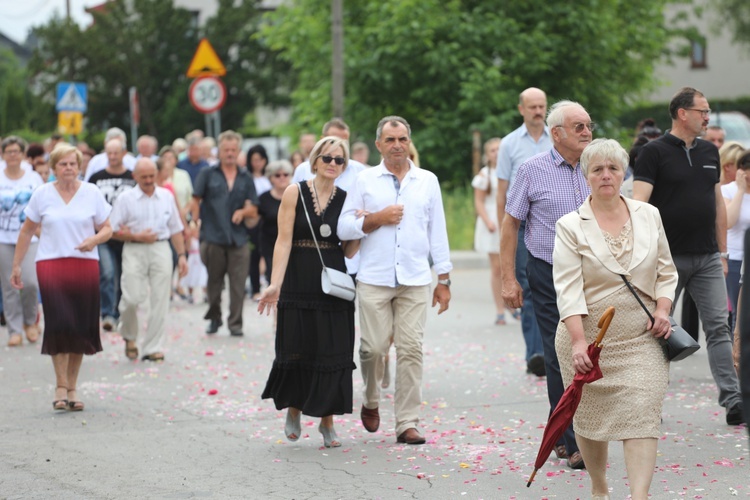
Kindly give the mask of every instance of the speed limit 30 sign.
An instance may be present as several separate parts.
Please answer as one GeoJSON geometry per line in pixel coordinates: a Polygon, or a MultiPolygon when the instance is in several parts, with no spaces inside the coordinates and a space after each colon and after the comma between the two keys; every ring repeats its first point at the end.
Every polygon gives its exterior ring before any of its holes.
{"type": "Polygon", "coordinates": [[[223,82],[218,78],[211,76],[202,76],[194,80],[189,88],[189,99],[192,106],[198,111],[204,114],[210,114],[222,108],[226,100],[226,88],[223,82]]]}

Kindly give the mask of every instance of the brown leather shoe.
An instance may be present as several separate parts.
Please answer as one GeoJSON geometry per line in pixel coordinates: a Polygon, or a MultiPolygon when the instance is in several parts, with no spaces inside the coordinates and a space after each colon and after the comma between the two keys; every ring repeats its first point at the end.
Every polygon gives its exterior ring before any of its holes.
{"type": "Polygon", "coordinates": [[[564,459],[568,458],[567,452],[566,448],[564,444],[558,444],[554,446],[554,450],[557,458],[560,459],[564,459]]]}
{"type": "Polygon", "coordinates": [[[379,427],[380,421],[379,412],[378,408],[370,409],[367,408],[363,405],[361,409],[361,420],[363,425],[367,431],[373,433],[377,431],[379,427]]]}
{"type": "Polygon", "coordinates": [[[424,437],[420,435],[416,428],[409,428],[397,437],[397,443],[405,443],[411,445],[424,444],[426,441],[424,437]]]}
{"type": "Polygon", "coordinates": [[[577,451],[568,457],[567,462],[567,466],[572,469],[580,470],[581,469],[585,469],[585,464],[580,452],[577,451]]]}

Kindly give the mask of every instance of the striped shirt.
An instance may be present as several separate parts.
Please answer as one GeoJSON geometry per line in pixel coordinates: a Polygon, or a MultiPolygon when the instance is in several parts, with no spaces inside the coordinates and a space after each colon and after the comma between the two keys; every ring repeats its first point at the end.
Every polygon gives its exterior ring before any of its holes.
{"type": "Polygon", "coordinates": [[[526,221],[526,226],[524,240],[528,250],[533,256],[552,265],[555,236],[555,224],[559,218],[579,208],[591,192],[578,162],[573,168],[553,147],[550,151],[538,154],[529,159],[520,166],[514,182],[509,190],[506,205],[506,213],[519,220],[526,221]]]}

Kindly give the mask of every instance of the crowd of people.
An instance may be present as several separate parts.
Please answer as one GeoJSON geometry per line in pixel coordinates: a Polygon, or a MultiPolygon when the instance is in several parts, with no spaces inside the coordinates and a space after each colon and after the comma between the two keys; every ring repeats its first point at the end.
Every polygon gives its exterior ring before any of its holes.
{"type": "MultiPolygon", "coordinates": [[[[390,384],[389,350],[396,346],[395,429],[398,443],[421,444],[420,417],[424,333],[428,306],[449,308],[451,262],[440,185],[435,175],[420,166],[409,123],[400,116],[386,116],[377,124],[375,142],[381,163],[369,168],[370,149],[361,141],[349,147],[349,126],[339,118],[323,124],[321,137],[304,133],[290,159],[271,161],[261,144],[242,151],[243,137],[230,129],[213,140],[196,130],[160,149],[155,137],[139,137],[135,154],[128,153],[125,133],[116,127],[107,131],[100,155],[84,144],[70,145],[55,137],[40,146],[11,135],[2,141],[0,237],[0,280],[9,347],[39,340],[39,301],[45,314],[42,353],[51,355],[56,377],[53,410],[83,411],[76,387],[83,356],[101,351],[100,329],[121,334],[127,359],[157,362],[165,361],[165,319],[172,297],[206,302],[206,335],[216,335],[224,323],[221,292],[228,291],[227,326],[230,336],[243,337],[243,305],[247,295],[258,302],[258,312],[275,313],[275,357],[263,395],[287,413],[283,431],[291,442],[301,437],[301,415],[318,418],[325,447],[341,447],[332,416],[353,412],[355,311],[360,323],[359,367],[364,381],[360,418],[367,432],[380,429],[381,390],[390,384]],[[331,292],[324,284],[329,271],[356,278],[356,303],[331,292]],[[139,334],[138,305],[149,302],[146,333],[139,334]]],[[[662,405],[669,378],[669,364],[658,341],[671,335],[670,314],[683,289],[692,298],[703,325],[710,367],[729,426],[744,422],[738,379],[739,337],[731,332],[737,327],[745,230],[750,227],[749,154],[739,143],[725,142],[722,129],[708,126],[710,111],[706,95],[686,86],[670,102],[671,128],[663,133],[652,118],[641,122],[629,153],[612,139],[592,139],[596,127],[583,105],[563,99],[547,109],[546,93],[534,87],[521,92],[518,107],[524,124],[503,138],[492,138],[485,143],[485,165],[472,181],[477,214],[475,246],[488,255],[496,324],[507,324],[506,313],[521,323],[527,372],[546,379],[550,415],[575,375],[594,369],[586,349],[596,336],[598,317],[610,304],[617,308],[599,364],[604,378],[586,386],[574,421],[553,448],[572,469],[588,468],[593,498],[609,498],[606,474],[609,441],[622,441],[632,499],[647,499],[656,458],[662,405]]]]}

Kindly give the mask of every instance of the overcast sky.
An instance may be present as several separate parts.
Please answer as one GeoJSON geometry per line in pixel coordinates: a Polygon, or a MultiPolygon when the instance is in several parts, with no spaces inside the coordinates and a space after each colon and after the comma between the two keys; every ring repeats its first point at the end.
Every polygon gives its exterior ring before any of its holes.
{"type": "MultiPolygon", "coordinates": [[[[24,1],[14,0],[0,0],[0,32],[18,43],[23,43],[32,27],[46,24],[56,12],[59,17],[65,17],[66,0],[28,0],[24,1]]],[[[69,0],[72,18],[82,25],[88,24],[92,17],[85,12],[84,8],[103,3],[107,0],[69,0]]]]}

